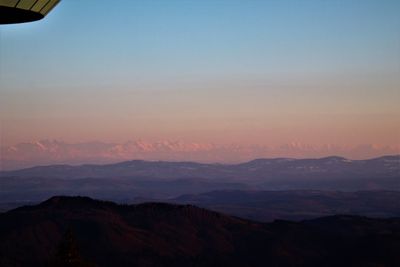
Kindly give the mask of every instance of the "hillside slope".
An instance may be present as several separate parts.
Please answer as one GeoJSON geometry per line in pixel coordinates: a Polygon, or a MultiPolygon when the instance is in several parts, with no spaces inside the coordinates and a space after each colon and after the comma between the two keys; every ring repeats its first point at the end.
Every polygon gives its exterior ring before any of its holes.
{"type": "Polygon", "coordinates": [[[83,257],[99,266],[398,266],[400,262],[398,251],[400,244],[400,219],[369,219],[364,217],[344,216],[334,216],[297,223],[281,221],[265,224],[240,219],[188,205],[176,205],[156,203],[150,203],[135,205],[119,205],[83,197],[54,197],[38,205],[19,208],[0,215],[0,266],[43,266],[55,255],[57,247],[67,229],[71,229],[76,238],[79,249],[83,257]]]}

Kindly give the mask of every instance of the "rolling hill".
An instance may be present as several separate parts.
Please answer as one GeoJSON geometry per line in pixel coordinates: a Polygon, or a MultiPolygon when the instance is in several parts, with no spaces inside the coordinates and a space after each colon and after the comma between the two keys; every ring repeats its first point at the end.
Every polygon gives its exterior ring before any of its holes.
{"type": "Polygon", "coordinates": [[[38,205],[22,207],[5,213],[0,214],[0,265],[5,267],[12,266],[44,266],[51,263],[53,259],[59,255],[60,244],[64,242],[65,232],[72,232],[76,241],[76,247],[82,257],[93,266],[398,266],[400,259],[398,252],[400,245],[400,219],[372,219],[354,216],[334,216],[299,222],[280,221],[264,224],[229,216],[188,205],[177,205],[158,203],[148,203],[136,205],[118,205],[110,202],[98,201],[84,197],[54,197],[38,205]]]}

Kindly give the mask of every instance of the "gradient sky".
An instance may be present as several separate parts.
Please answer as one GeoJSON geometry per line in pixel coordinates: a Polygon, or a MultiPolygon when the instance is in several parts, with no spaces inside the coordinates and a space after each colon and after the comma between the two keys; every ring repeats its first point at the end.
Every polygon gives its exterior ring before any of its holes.
{"type": "Polygon", "coordinates": [[[400,0],[347,0],[263,1],[259,0],[139,1],[63,0],[44,20],[28,24],[0,26],[0,99],[1,141],[2,145],[47,138],[76,142],[95,140],[118,142],[134,139],[157,140],[169,139],[202,142],[276,145],[295,141],[310,144],[329,144],[348,145],[367,144],[400,145],[400,0]]]}

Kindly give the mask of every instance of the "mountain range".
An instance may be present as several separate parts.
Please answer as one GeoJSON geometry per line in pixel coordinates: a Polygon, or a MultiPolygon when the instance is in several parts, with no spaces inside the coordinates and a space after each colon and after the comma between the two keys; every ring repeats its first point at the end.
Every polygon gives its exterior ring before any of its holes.
{"type": "Polygon", "coordinates": [[[95,141],[90,142],[72,143],[56,140],[38,140],[40,141],[24,142],[11,145],[4,145],[0,147],[0,170],[18,169],[47,164],[99,164],[114,163],[131,159],[180,161],[185,160],[204,162],[221,162],[228,163],[248,161],[255,158],[274,157],[308,157],[312,158],[330,155],[342,155],[357,159],[368,157],[374,157],[378,155],[397,154],[400,150],[400,146],[386,146],[367,144],[352,146],[342,146],[329,144],[323,145],[313,145],[294,142],[277,146],[257,145],[221,144],[192,142],[164,140],[151,142],[142,140],[137,140],[120,143],[110,143],[95,141]]]}
{"type": "Polygon", "coordinates": [[[329,157],[317,159],[294,159],[288,158],[260,159],[238,164],[210,164],[190,162],[128,161],[114,164],[73,166],[69,165],[59,165],[41,166],[13,171],[0,172],[0,211],[8,210],[29,203],[37,203],[55,195],[85,196],[122,203],[138,203],[146,201],[158,201],[175,203],[192,204],[241,217],[262,221],[270,221],[274,219],[284,219],[299,220],[335,214],[355,214],[376,217],[390,217],[399,215],[400,191],[400,156],[396,155],[366,160],[350,160],[340,157],[329,157]]]}
{"type": "MultiPolygon", "coordinates": [[[[379,189],[394,190],[400,189],[400,155],[395,155],[365,160],[351,160],[340,157],[328,157],[316,159],[296,159],[290,158],[258,159],[238,164],[210,164],[191,162],[174,162],[134,160],[111,164],[98,165],[90,164],[76,166],[68,165],[58,165],[40,166],[12,171],[2,171],[0,174],[3,191],[10,191],[14,188],[31,185],[33,190],[38,185],[37,189],[44,189],[48,184],[57,189],[57,184],[64,184],[63,188],[67,190],[72,186],[82,184],[101,188],[103,183],[112,183],[117,190],[120,184],[125,188],[145,187],[155,189],[163,185],[181,184],[183,193],[192,193],[191,185],[199,186],[199,190],[204,192],[219,189],[219,186],[211,186],[221,184],[227,189],[238,188],[273,190],[302,189],[316,189],[343,190],[347,191],[379,189]],[[201,188],[201,184],[206,184],[207,189],[201,188]],[[20,183],[22,178],[25,183],[20,183]],[[9,190],[4,190],[9,186],[9,190]]],[[[166,195],[175,195],[181,193],[165,190],[166,195]]]]}
{"type": "Polygon", "coordinates": [[[190,204],[216,211],[240,217],[258,221],[269,222],[279,219],[298,221],[340,214],[365,216],[377,218],[381,218],[400,217],[400,191],[361,191],[351,192],[329,191],[303,190],[275,191],[255,191],[233,190],[223,190],[204,193],[183,195],[172,200],[171,203],[190,204]]]}
{"type": "Polygon", "coordinates": [[[118,205],[110,202],[98,201],[84,197],[54,197],[38,205],[23,207],[0,214],[0,266],[6,267],[61,266],[50,263],[83,259],[88,265],[64,265],[68,266],[248,266],[398,266],[400,259],[398,251],[400,244],[400,219],[372,219],[364,217],[340,215],[299,222],[280,221],[264,224],[229,216],[188,205],[177,205],[158,203],[148,203],[136,205],[118,205]]]}
{"type": "Polygon", "coordinates": [[[135,160],[103,165],[88,164],[76,166],[68,165],[58,165],[40,166],[18,170],[0,172],[0,177],[8,176],[27,177],[43,177],[76,179],[80,178],[133,177],[144,177],[166,179],[171,179],[195,177],[199,177],[213,179],[226,179],[242,181],[264,181],[274,179],[282,180],[283,178],[294,177],[297,179],[304,177],[324,176],[324,180],[345,178],[351,174],[353,178],[360,177],[397,177],[400,173],[400,155],[394,155],[364,160],[351,160],[341,157],[334,156],[315,159],[276,158],[272,159],[258,159],[243,163],[237,164],[211,164],[191,162],[146,161],[140,160],[135,160]]]}

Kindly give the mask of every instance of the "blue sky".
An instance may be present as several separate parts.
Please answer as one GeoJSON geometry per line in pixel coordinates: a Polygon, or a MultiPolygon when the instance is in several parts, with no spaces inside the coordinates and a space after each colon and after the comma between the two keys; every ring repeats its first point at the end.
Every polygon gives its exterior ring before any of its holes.
{"type": "Polygon", "coordinates": [[[93,1],[64,0],[46,19],[32,24],[1,26],[2,73],[7,86],[18,87],[15,74],[21,71],[32,74],[31,81],[36,81],[40,76],[37,72],[41,70],[49,81],[61,85],[68,85],[75,82],[64,79],[65,72],[70,72],[70,78],[78,81],[78,86],[86,83],[97,85],[108,84],[102,77],[106,76],[113,82],[129,85],[132,79],[177,78],[226,78],[275,74],[341,73],[346,72],[365,73],[392,72],[399,68],[400,48],[400,1],[221,1],[93,1]]]}
{"type": "MultiPolygon", "coordinates": [[[[375,121],[385,119],[390,143],[396,142],[394,130],[399,111],[397,107],[400,81],[400,1],[311,0],[299,1],[216,0],[212,1],[139,1],[63,0],[44,20],[28,24],[0,26],[0,81],[2,100],[3,139],[12,142],[41,136],[78,139],[81,132],[67,136],[57,131],[60,125],[49,122],[46,118],[59,119],[65,124],[79,121],[79,114],[96,124],[111,123],[120,139],[133,135],[156,137],[156,132],[166,136],[201,136],[200,131],[211,140],[215,126],[242,118],[247,127],[264,135],[266,130],[255,126],[267,124],[276,127],[291,114],[301,114],[304,128],[334,118],[317,114],[342,114],[347,117],[363,116],[361,132],[372,128],[375,121]],[[198,119],[203,128],[181,129],[179,125],[190,119],[198,119]],[[125,128],[128,121],[144,124],[143,129],[125,128]],[[111,107],[102,111],[94,109],[106,103],[111,107]],[[34,130],[35,127],[45,128],[48,132],[34,130]],[[147,107],[159,107],[158,112],[147,107]],[[167,124],[172,129],[166,130],[163,125],[167,124]],[[28,131],[22,124],[31,125],[28,131]],[[181,114],[183,109],[187,111],[187,116],[181,114]]],[[[364,142],[378,142],[385,134],[377,133],[364,142]]],[[[233,121],[226,126],[233,131],[245,126],[233,121]]],[[[290,141],[293,135],[278,133],[286,138],[276,142],[290,141]]],[[[344,118],[335,118],[337,125],[331,129],[339,129],[344,118]]],[[[106,139],[113,134],[106,132],[95,137],[106,139]]],[[[297,139],[308,141],[315,139],[304,134],[297,139]]],[[[338,142],[346,142],[346,133],[342,132],[338,142]]],[[[284,124],[288,132],[299,126],[284,124]]],[[[247,133],[242,133],[231,140],[242,140],[247,133]]],[[[358,117],[343,126],[359,121],[358,117]]],[[[103,130],[95,126],[97,134],[103,130]]]]}

